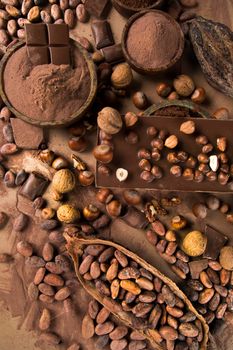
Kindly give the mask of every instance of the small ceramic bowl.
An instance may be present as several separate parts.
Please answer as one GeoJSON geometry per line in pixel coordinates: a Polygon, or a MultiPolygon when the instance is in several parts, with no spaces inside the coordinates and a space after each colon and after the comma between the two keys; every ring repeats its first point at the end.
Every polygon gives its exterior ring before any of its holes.
{"type": "MultiPolygon", "coordinates": [[[[157,75],[155,74],[171,71],[174,67],[178,66],[184,50],[184,44],[185,42],[183,33],[180,26],[176,20],[166,13],[162,11],[156,10],[145,10],[147,11],[142,11],[132,16],[127,22],[124,28],[122,35],[122,41],[121,39],[123,53],[127,61],[132,68],[139,73],[142,74],[157,75]],[[144,16],[151,13],[155,13],[160,16],[162,16],[172,24],[174,28],[174,30],[178,36],[179,42],[179,46],[175,55],[171,59],[168,64],[165,64],[158,67],[147,67],[143,66],[130,56],[130,53],[128,52],[127,45],[128,34],[135,21],[144,16]]],[[[153,43],[150,44],[153,45],[153,43]]]]}
{"type": "Polygon", "coordinates": [[[14,52],[22,47],[26,43],[21,41],[15,45],[10,48],[3,57],[0,63],[0,94],[3,101],[10,110],[12,114],[28,123],[36,125],[42,127],[50,126],[51,127],[60,127],[72,124],[77,121],[81,119],[89,109],[93,102],[96,95],[97,87],[97,78],[95,66],[93,62],[89,57],[87,52],[80,45],[73,41],[72,40],[72,44],[76,46],[79,50],[83,57],[87,65],[89,71],[91,83],[90,86],[90,91],[87,99],[83,105],[69,117],[63,119],[58,121],[55,120],[51,121],[42,121],[36,120],[21,113],[17,110],[14,107],[10,102],[4,90],[4,71],[6,64],[8,60],[14,52]]]}
{"type": "Polygon", "coordinates": [[[130,7],[123,4],[121,0],[112,0],[113,5],[118,12],[123,16],[125,17],[129,17],[138,12],[147,9],[161,9],[165,3],[167,1],[165,0],[155,0],[153,5],[150,6],[145,8],[146,7],[130,7]]]}

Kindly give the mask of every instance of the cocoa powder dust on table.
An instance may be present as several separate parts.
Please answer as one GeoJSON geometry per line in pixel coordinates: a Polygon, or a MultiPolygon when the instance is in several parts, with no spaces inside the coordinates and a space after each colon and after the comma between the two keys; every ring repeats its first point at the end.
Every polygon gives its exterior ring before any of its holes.
{"type": "Polygon", "coordinates": [[[9,59],[4,70],[4,90],[11,104],[21,113],[37,121],[59,121],[64,120],[79,110],[88,98],[90,91],[90,77],[87,65],[82,56],[77,48],[72,48],[72,54],[74,66],[46,64],[45,65],[33,66],[27,54],[25,46],[16,51],[9,59]]]}
{"type": "Polygon", "coordinates": [[[127,51],[132,60],[139,66],[148,69],[158,69],[162,67],[166,67],[176,56],[179,50],[182,41],[181,35],[176,28],[173,22],[167,17],[161,13],[152,11],[145,14],[135,20],[129,29],[126,44],[127,51]]]}

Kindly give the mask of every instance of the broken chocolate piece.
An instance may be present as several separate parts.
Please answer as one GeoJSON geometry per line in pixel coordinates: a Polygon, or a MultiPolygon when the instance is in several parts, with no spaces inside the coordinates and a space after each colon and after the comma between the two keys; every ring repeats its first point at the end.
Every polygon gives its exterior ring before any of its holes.
{"type": "Polygon", "coordinates": [[[27,45],[37,46],[38,45],[43,46],[47,45],[48,41],[47,34],[47,28],[45,24],[41,23],[39,24],[25,24],[26,42],[27,45]]]}
{"type": "Polygon", "coordinates": [[[137,208],[131,206],[129,207],[128,207],[127,211],[124,216],[123,216],[120,218],[130,226],[139,229],[145,229],[148,225],[148,221],[146,218],[145,214],[137,209],[137,208]]]}
{"type": "Polygon", "coordinates": [[[113,45],[106,47],[101,50],[102,54],[103,54],[106,61],[106,62],[111,63],[115,63],[119,62],[124,61],[124,57],[121,44],[117,44],[113,45]]]}
{"type": "Polygon", "coordinates": [[[50,63],[49,52],[48,47],[44,46],[28,46],[27,49],[28,56],[30,57],[31,62],[35,65],[39,65],[48,64],[50,63]]]}
{"type": "Polygon", "coordinates": [[[51,63],[55,65],[63,65],[61,64],[69,65],[70,63],[70,50],[68,46],[63,46],[65,47],[50,47],[49,49],[50,53],[51,63]]]}
{"type": "Polygon", "coordinates": [[[11,118],[10,120],[13,131],[14,139],[17,146],[22,149],[38,149],[44,140],[44,138],[43,129],[33,125],[27,123],[17,118],[11,118]]]}
{"type": "Polygon", "coordinates": [[[31,200],[32,201],[37,197],[42,195],[48,185],[48,181],[43,177],[40,175],[36,173],[31,173],[26,181],[19,191],[20,195],[21,195],[31,200]]]}
{"type": "Polygon", "coordinates": [[[48,41],[50,46],[65,46],[69,44],[69,33],[68,26],[65,24],[55,24],[57,25],[52,24],[48,24],[47,26],[48,32],[48,41]]]}
{"type": "Polygon", "coordinates": [[[97,0],[99,1],[93,0],[86,0],[85,3],[85,8],[91,16],[93,16],[99,18],[104,18],[106,17],[110,7],[110,1],[108,0],[97,0]]]}
{"type": "Polygon", "coordinates": [[[221,248],[225,245],[228,240],[228,237],[223,235],[223,234],[208,225],[206,225],[205,230],[205,234],[207,238],[207,242],[206,249],[203,255],[204,258],[216,260],[218,257],[220,253],[221,248]]]}
{"type": "Polygon", "coordinates": [[[192,279],[199,279],[200,273],[208,267],[208,260],[206,259],[202,259],[200,260],[189,262],[189,266],[192,279]]]}
{"type": "Polygon", "coordinates": [[[114,41],[111,28],[109,22],[105,20],[99,20],[92,23],[92,30],[95,42],[96,48],[99,49],[103,48],[107,46],[110,46],[114,44],[114,41]]]}

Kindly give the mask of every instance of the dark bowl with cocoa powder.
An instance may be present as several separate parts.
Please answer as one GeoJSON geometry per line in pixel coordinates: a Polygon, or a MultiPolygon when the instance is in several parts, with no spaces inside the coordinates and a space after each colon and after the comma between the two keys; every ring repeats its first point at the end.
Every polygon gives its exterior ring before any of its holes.
{"type": "Polygon", "coordinates": [[[4,102],[14,115],[28,123],[37,125],[43,127],[49,126],[54,127],[60,127],[65,125],[69,125],[82,118],[89,109],[95,97],[97,89],[97,81],[96,70],[93,61],[89,58],[88,54],[80,45],[71,40],[71,51],[72,65],[63,65],[57,66],[49,64],[35,66],[30,62],[27,54],[25,42],[18,43],[8,50],[1,61],[0,66],[0,79],[1,77],[0,92],[1,96],[4,102]]]}
{"type": "Polygon", "coordinates": [[[135,14],[128,20],[123,31],[122,38],[122,47],[124,55],[127,61],[134,70],[142,74],[148,74],[153,75],[174,70],[178,66],[184,50],[184,35],[178,22],[165,12],[158,10],[146,10],[135,14]]]}
{"type": "Polygon", "coordinates": [[[118,12],[123,16],[125,17],[129,17],[138,12],[147,9],[160,9],[166,4],[167,0],[112,0],[113,5],[118,12]]]}

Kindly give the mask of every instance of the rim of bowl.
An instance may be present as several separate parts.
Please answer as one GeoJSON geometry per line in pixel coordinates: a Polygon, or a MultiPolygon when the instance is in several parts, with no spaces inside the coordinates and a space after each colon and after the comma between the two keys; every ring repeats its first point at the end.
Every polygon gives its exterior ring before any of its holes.
{"type": "Polygon", "coordinates": [[[164,4],[165,0],[157,0],[155,4],[145,7],[147,8],[140,7],[136,8],[138,7],[127,6],[129,5],[125,5],[120,1],[122,0],[114,0],[112,1],[118,4],[118,5],[127,10],[130,11],[130,10],[135,11],[142,11],[144,9],[151,9],[155,8],[155,6],[161,7],[164,4]]]}

